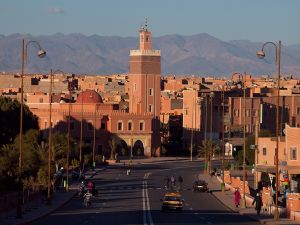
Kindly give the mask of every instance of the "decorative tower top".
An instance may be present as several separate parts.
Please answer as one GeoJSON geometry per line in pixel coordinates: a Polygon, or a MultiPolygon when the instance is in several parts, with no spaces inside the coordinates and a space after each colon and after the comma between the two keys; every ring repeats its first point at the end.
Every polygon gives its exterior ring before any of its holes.
{"type": "Polygon", "coordinates": [[[152,35],[150,31],[148,31],[147,17],[145,20],[145,25],[141,27],[139,31],[140,35],[140,50],[152,50],[152,35]]]}

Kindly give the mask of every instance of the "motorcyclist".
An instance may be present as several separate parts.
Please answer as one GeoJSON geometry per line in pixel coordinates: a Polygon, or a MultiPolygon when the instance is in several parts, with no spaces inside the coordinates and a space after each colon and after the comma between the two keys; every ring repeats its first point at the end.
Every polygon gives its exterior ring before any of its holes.
{"type": "Polygon", "coordinates": [[[84,196],[84,202],[83,203],[85,207],[87,207],[91,205],[92,194],[89,190],[84,194],[83,198],[84,196]]]}
{"type": "Polygon", "coordinates": [[[80,196],[84,196],[84,195],[86,192],[85,184],[83,180],[80,184],[79,188],[79,192],[80,196]]]}

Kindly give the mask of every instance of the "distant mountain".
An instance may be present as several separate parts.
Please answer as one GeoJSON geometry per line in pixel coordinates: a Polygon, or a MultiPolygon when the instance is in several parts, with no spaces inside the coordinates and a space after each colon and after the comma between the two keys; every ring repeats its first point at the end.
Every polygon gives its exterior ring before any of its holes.
{"type": "MultiPolygon", "coordinates": [[[[0,71],[8,71],[19,72],[21,67],[21,62],[22,38],[29,40],[37,40],[47,52],[47,57],[42,60],[37,60],[35,54],[36,48],[33,44],[28,47],[28,56],[26,68],[26,72],[31,72],[48,73],[51,68],[55,70],[59,69],[67,72],[79,74],[98,74],[127,73],[129,70],[129,53],[130,49],[137,49],[139,44],[138,39],[133,37],[101,36],[97,35],[87,36],[80,34],[70,34],[66,35],[58,33],[53,35],[33,36],[29,35],[13,34],[8,36],[0,35],[0,71]]],[[[235,72],[245,72],[253,74],[272,74],[276,73],[275,55],[275,48],[272,46],[266,46],[266,57],[263,61],[256,57],[256,51],[261,48],[262,43],[257,43],[244,40],[239,40],[226,42],[204,33],[190,36],[174,35],[169,35],[153,38],[153,44],[155,49],[160,49],[162,56],[162,74],[191,74],[205,76],[211,75],[218,76],[227,76],[235,72]]],[[[288,46],[282,45],[281,66],[282,74],[287,74],[300,75],[300,44],[288,46]]]]}

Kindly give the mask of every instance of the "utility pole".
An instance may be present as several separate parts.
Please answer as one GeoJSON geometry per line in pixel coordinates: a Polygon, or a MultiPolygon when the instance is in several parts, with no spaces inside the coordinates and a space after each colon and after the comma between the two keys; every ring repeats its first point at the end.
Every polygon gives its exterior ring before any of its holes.
{"type": "Polygon", "coordinates": [[[49,100],[49,134],[48,136],[49,140],[48,159],[48,191],[47,196],[48,204],[50,204],[51,196],[51,160],[52,142],[52,93],[53,77],[52,70],[51,68],[50,75],[50,83],[49,100]]]}

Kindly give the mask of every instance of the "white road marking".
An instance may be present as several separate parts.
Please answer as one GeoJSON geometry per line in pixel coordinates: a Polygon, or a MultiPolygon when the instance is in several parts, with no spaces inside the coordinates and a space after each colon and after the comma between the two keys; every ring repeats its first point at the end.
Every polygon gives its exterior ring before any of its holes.
{"type": "Polygon", "coordinates": [[[144,225],[147,225],[146,212],[145,196],[144,181],[143,182],[142,194],[143,206],[143,219],[144,225]]]}
{"type": "Polygon", "coordinates": [[[147,180],[150,174],[151,173],[146,173],[144,176],[142,192],[143,202],[143,221],[144,225],[148,225],[147,218],[149,222],[149,225],[154,225],[153,220],[151,214],[151,210],[149,201],[148,188],[147,180]]]}

